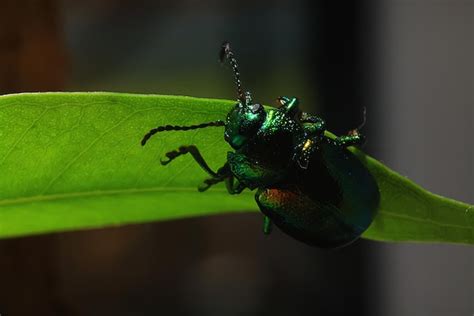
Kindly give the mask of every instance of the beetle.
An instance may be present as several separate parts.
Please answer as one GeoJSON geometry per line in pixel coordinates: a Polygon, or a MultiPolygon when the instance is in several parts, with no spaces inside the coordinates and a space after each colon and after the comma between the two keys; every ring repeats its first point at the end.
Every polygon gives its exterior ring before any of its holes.
{"type": "Polygon", "coordinates": [[[351,131],[347,135],[332,137],[325,133],[325,122],[320,117],[301,111],[297,97],[281,97],[277,99],[279,107],[269,109],[253,101],[250,92],[243,92],[237,61],[229,43],[222,44],[220,55],[221,63],[228,61],[233,71],[237,94],[237,103],[229,112],[226,119],[189,126],[166,125],[151,129],[143,138],[140,144],[144,145],[156,133],[166,131],[183,131],[211,127],[225,127],[224,139],[234,150],[227,153],[227,162],[216,171],[211,170],[195,145],[184,145],[175,150],[166,153],[166,159],[160,161],[162,165],[166,165],[181,155],[190,154],[198,164],[209,176],[198,189],[201,193],[219,182],[225,182],[229,194],[239,194],[245,189],[256,190],[255,200],[264,216],[263,223],[263,232],[269,235],[274,224],[287,234],[307,244],[323,248],[334,248],[346,245],[357,239],[370,225],[376,213],[380,199],[378,187],[375,180],[365,166],[346,147],[360,145],[365,139],[359,132],[360,127],[351,131]]]}

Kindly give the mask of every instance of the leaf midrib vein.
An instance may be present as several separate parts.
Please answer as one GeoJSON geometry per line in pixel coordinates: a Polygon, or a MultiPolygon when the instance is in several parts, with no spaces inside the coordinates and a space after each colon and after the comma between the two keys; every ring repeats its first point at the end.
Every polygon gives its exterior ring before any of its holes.
{"type": "Polygon", "coordinates": [[[473,230],[474,232],[474,227],[470,227],[470,225],[468,224],[464,226],[464,225],[451,224],[438,222],[431,219],[414,217],[412,216],[399,214],[384,210],[379,210],[379,213],[383,213],[387,215],[392,217],[399,218],[421,223],[426,223],[442,227],[448,227],[466,229],[473,230]]]}
{"type": "MultiPolygon", "coordinates": [[[[170,193],[177,192],[191,192],[201,194],[196,187],[150,187],[148,188],[134,188],[111,190],[101,190],[93,191],[73,192],[56,194],[40,195],[0,200],[0,207],[4,206],[40,202],[63,200],[70,198],[76,198],[102,196],[124,194],[138,194],[143,193],[166,192],[170,193]]],[[[227,190],[223,188],[216,188],[204,194],[220,193],[218,194],[227,193],[227,190]]],[[[242,194],[251,194],[252,192],[248,191],[246,192],[242,192],[242,194]]]]}

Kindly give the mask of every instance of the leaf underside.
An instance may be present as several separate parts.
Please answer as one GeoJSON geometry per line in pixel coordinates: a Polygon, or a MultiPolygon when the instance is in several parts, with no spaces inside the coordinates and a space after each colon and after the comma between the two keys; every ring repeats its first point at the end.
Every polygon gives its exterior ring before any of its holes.
{"type": "MultiPolygon", "coordinates": [[[[252,192],[247,191],[235,196],[229,195],[223,185],[218,185],[203,193],[197,192],[197,187],[207,175],[188,157],[180,157],[165,168],[158,161],[167,152],[185,144],[195,144],[212,168],[217,169],[225,162],[226,152],[232,149],[224,142],[222,126],[184,132],[163,133],[152,138],[144,148],[139,141],[149,129],[161,125],[192,125],[224,118],[234,101],[172,96],[99,93],[34,93],[0,96],[0,238],[29,235],[33,234],[163,220],[205,215],[258,210],[252,192]]],[[[355,148],[351,148],[376,178],[381,194],[381,201],[377,217],[363,237],[376,240],[391,241],[446,242],[474,244],[474,206],[431,194],[355,148]]]]}

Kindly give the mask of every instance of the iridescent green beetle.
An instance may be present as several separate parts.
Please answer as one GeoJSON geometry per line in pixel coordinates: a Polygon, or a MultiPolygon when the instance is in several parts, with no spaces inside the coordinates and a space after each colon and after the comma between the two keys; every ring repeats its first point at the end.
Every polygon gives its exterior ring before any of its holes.
{"type": "Polygon", "coordinates": [[[325,123],[321,118],[299,111],[298,100],[293,97],[282,97],[278,99],[280,108],[265,109],[261,104],[253,102],[250,93],[243,91],[236,59],[228,43],[224,43],[220,55],[221,61],[228,60],[233,69],[238,95],[238,102],[228,114],[226,121],[218,121],[189,126],[160,126],[149,131],[141,142],[143,146],[153,134],[163,131],[180,131],[217,126],[225,126],[224,138],[235,150],[227,153],[227,161],[216,173],[209,167],[195,146],[183,146],[166,154],[167,160],[161,160],[162,165],[166,165],[179,156],[189,153],[201,167],[211,176],[199,187],[199,191],[204,191],[215,184],[224,181],[230,194],[238,194],[246,188],[252,190],[257,189],[255,199],[264,216],[263,230],[265,234],[270,234],[272,222],[283,231],[293,237],[308,244],[325,248],[333,248],[345,245],[357,239],[370,225],[375,215],[379,201],[379,193],[377,185],[371,174],[363,165],[346,147],[360,144],[363,140],[357,129],[351,131],[348,135],[332,138],[325,135],[325,123]]]}

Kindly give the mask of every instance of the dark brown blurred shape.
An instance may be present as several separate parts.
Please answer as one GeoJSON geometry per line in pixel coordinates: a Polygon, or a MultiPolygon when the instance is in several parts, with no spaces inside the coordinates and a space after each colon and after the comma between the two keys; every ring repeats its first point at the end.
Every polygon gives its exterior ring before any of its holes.
{"type": "Polygon", "coordinates": [[[53,0],[2,0],[0,6],[0,93],[9,93],[31,91],[58,91],[64,88],[66,76],[66,53],[60,27],[58,12],[58,2],[53,0]]]}
{"type": "MultiPolygon", "coordinates": [[[[47,0],[2,0],[0,6],[0,94],[30,91],[57,91],[64,89],[66,76],[66,53],[59,26],[57,1],[47,0]]],[[[57,237],[52,235],[38,237],[4,240],[0,243],[0,311],[1,315],[59,315],[63,313],[60,303],[56,300],[55,275],[57,268],[57,237]]]]}

